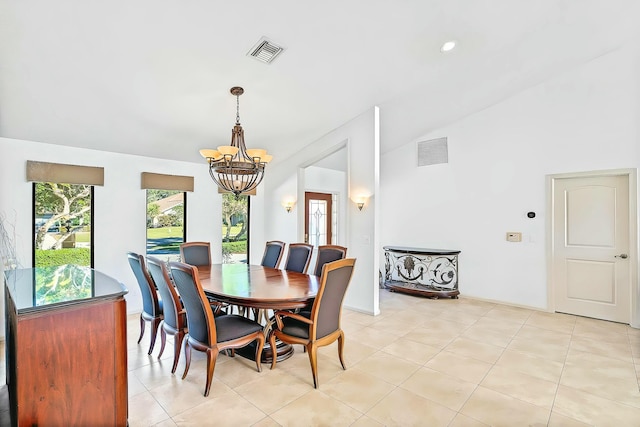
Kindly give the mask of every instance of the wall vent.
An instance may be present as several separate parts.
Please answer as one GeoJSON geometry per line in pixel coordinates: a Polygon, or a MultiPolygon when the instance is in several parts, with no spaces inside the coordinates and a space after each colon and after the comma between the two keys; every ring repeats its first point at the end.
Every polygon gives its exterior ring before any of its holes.
{"type": "Polygon", "coordinates": [[[424,166],[444,163],[448,163],[448,146],[447,137],[444,137],[435,139],[423,141],[417,143],[417,148],[418,166],[424,166]]]}
{"type": "Polygon", "coordinates": [[[277,45],[269,40],[265,37],[262,37],[250,50],[247,55],[267,64],[271,63],[284,49],[283,47],[277,45]]]}

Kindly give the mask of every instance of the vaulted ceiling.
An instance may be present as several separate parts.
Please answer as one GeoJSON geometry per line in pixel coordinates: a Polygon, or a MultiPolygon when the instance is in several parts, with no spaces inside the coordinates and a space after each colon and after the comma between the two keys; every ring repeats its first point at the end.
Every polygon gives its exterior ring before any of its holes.
{"type": "Polygon", "coordinates": [[[248,146],[265,148],[280,160],[376,105],[381,107],[382,152],[387,152],[434,129],[493,104],[553,76],[603,54],[638,36],[639,0],[327,0],[319,2],[292,0],[223,2],[218,0],[0,0],[0,136],[147,156],[201,162],[198,149],[228,145],[236,114],[236,99],[228,91],[233,86],[243,86],[246,92],[240,98],[240,116],[248,146]],[[286,49],[268,66],[246,54],[263,35],[286,49]],[[457,48],[446,54],[439,52],[443,41],[457,40],[457,48]]]}

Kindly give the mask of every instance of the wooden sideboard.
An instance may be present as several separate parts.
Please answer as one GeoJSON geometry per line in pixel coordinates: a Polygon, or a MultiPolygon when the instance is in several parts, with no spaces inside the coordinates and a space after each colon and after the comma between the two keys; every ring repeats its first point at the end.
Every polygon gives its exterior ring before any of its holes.
{"type": "Polygon", "coordinates": [[[453,250],[430,249],[394,246],[384,246],[385,258],[385,273],[383,285],[388,290],[435,298],[444,297],[456,298],[459,294],[458,287],[458,255],[461,251],[453,250]]]}
{"type": "Polygon", "coordinates": [[[6,377],[12,426],[50,425],[55,426],[127,426],[128,412],[126,314],[125,287],[113,278],[90,268],[68,265],[64,266],[11,270],[5,272],[6,377]]]}

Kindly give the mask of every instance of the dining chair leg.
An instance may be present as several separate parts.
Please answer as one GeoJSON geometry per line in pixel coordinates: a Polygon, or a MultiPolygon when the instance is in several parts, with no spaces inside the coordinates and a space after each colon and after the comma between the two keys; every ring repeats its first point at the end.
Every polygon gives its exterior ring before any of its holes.
{"type": "Polygon", "coordinates": [[[157,358],[160,359],[162,355],[165,348],[166,342],[166,332],[162,326],[160,327],[161,341],[161,347],[157,358]]]}
{"type": "Polygon", "coordinates": [[[139,338],[137,342],[139,344],[141,341],[144,334],[145,328],[145,322],[141,314],[139,319],[140,323],[140,334],[139,338]]]}
{"type": "MultiPolygon", "coordinates": [[[[256,340],[257,342],[256,348],[255,359],[258,373],[259,372],[261,372],[261,363],[262,353],[265,341],[265,337],[261,331],[257,336],[256,340]]],[[[272,353],[274,357],[273,356],[274,360],[276,355],[272,353]]]]}
{"type": "Polygon", "coordinates": [[[274,369],[276,365],[277,359],[277,353],[276,348],[277,350],[276,341],[276,337],[274,333],[270,333],[269,341],[272,353],[272,357],[271,368],[269,369],[274,369]]]}
{"type": "Polygon", "coordinates": [[[174,374],[177,368],[178,363],[181,350],[182,344],[185,334],[183,331],[179,331],[174,337],[174,360],[172,368],[171,373],[174,374]]]}
{"type": "Polygon", "coordinates": [[[344,342],[345,338],[344,334],[341,330],[338,339],[338,351],[339,357],[343,370],[346,370],[346,366],[344,360],[343,354],[344,348],[344,342]]]}
{"type": "Polygon", "coordinates": [[[313,378],[314,384],[314,388],[317,388],[318,383],[317,364],[317,346],[312,343],[307,344],[307,349],[309,356],[313,378]]]}
{"type": "Polygon", "coordinates": [[[190,366],[191,358],[191,348],[188,342],[185,342],[185,369],[182,377],[183,381],[186,377],[190,366]]]}
{"type": "Polygon", "coordinates": [[[156,341],[158,329],[158,327],[161,321],[159,318],[157,319],[152,320],[151,329],[151,334],[152,332],[150,347],[148,353],[150,355],[151,355],[156,341]]]}
{"type": "Polygon", "coordinates": [[[218,354],[218,350],[210,348],[206,350],[207,360],[207,375],[205,388],[204,395],[206,398],[209,394],[210,390],[216,362],[218,354]]]}

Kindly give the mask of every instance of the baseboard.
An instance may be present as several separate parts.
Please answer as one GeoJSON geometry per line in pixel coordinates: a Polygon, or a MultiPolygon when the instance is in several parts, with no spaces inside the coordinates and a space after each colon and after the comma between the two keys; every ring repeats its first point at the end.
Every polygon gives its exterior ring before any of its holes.
{"type": "Polygon", "coordinates": [[[380,314],[380,313],[379,309],[377,313],[376,313],[369,310],[365,310],[360,308],[352,307],[353,306],[344,305],[343,308],[353,311],[357,312],[374,316],[376,316],[380,314]]]}
{"type": "Polygon", "coordinates": [[[489,303],[518,308],[521,308],[536,311],[549,313],[553,313],[553,311],[543,308],[521,304],[512,303],[500,300],[497,300],[486,298],[471,296],[460,294],[459,298],[463,298],[476,300],[489,303]]]}

